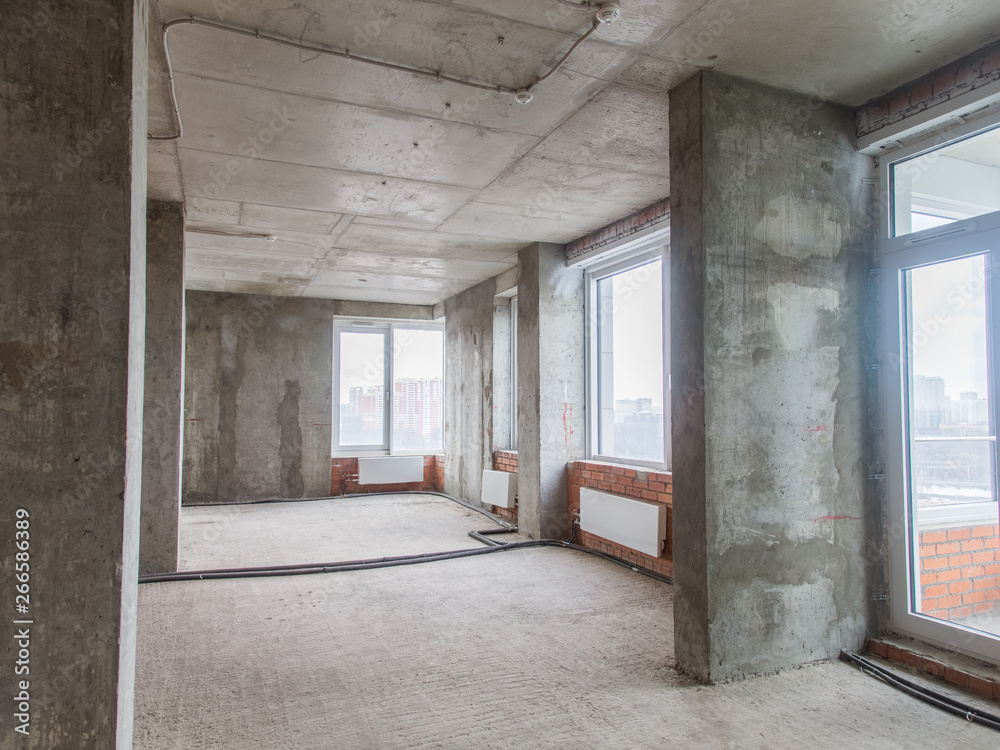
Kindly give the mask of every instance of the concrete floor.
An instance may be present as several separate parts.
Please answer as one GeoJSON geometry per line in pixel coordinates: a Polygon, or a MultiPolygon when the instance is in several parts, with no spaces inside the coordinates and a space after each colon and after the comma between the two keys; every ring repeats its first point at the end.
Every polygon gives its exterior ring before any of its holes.
{"type": "MultiPolygon", "coordinates": [[[[531,549],[408,567],[299,577],[143,585],[140,589],[135,746],[138,750],[297,748],[303,750],[370,748],[800,748],[996,748],[997,734],[919,703],[841,663],[829,663],[715,688],[695,685],[672,669],[672,588],[586,554],[557,549],[531,549]]],[[[430,503],[421,510],[430,516],[449,511],[430,503]]]]}
{"type": "Polygon", "coordinates": [[[469,531],[498,527],[489,519],[439,495],[402,495],[341,498],[299,502],[182,508],[180,534],[180,570],[192,570],[300,563],[319,563],[474,548],[484,546],[467,536],[469,531]]]}

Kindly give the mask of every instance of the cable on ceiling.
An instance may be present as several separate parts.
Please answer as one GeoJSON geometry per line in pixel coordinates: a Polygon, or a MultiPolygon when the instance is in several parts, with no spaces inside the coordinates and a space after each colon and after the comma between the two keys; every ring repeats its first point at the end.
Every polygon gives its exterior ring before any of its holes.
{"type": "Polygon", "coordinates": [[[247,232],[229,231],[187,226],[185,232],[197,233],[221,236],[251,239],[264,239],[270,242],[276,241],[276,236],[272,234],[263,234],[252,232],[247,232]]]}
{"type": "MultiPolygon", "coordinates": [[[[552,69],[524,88],[516,89],[445,75],[440,72],[382,61],[352,54],[349,49],[342,51],[318,45],[299,42],[278,36],[193,16],[174,20],[163,24],[162,44],[168,75],[168,85],[176,133],[168,135],[148,135],[148,140],[163,141],[179,140],[183,134],[183,126],[176,92],[174,73],[169,51],[168,36],[171,29],[181,25],[196,25],[254,39],[268,41],[295,49],[349,60],[397,71],[405,72],[467,87],[494,92],[503,95],[513,95],[516,101],[525,105],[532,100],[534,90],[562,67],[576,49],[599,28],[617,20],[620,11],[617,4],[610,3],[597,7],[598,13],[590,29],[578,39],[552,69]]],[[[578,7],[592,10],[594,6],[582,4],[578,7]]]]}

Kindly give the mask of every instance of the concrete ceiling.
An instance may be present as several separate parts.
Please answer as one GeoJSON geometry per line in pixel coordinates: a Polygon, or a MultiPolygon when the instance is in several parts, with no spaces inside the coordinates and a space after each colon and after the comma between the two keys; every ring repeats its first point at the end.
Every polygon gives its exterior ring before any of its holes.
{"type": "MultiPolygon", "coordinates": [[[[533,241],[568,242],[668,196],[667,91],[702,67],[855,106],[1000,38],[1000,4],[993,0],[639,0],[622,0],[622,17],[615,25],[599,29],[557,74],[539,86],[529,106],[500,95],[194,26],[177,26],[169,35],[184,134],[180,141],[150,143],[150,196],[187,203],[187,287],[193,289],[431,305],[514,266],[516,250],[533,241]],[[198,231],[267,235],[275,238],[221,236],[198,231]]],[[[266,0],[158,0],[151,32],[150,132],[167,134],[172,128],[159,36],[161,22],[192,15],[458,77],[518,88],[549,69],[590,25],[592,16],[569,0],[298,0],[280,6],[266,0]]]]}

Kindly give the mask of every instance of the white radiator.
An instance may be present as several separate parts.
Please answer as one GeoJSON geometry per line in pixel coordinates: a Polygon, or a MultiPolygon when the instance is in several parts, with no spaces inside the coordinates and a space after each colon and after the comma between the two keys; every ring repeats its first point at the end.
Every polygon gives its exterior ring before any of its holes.
{"type": "Polygon", "coordinates": [[[655,557],[659,556],[666,537],[667,506],[618,496],[586,488],[580,488],[580,528],[585,531],[630,548],[655,557]]]}
{"type": "Polygon", "coordinates": [[[483,470],[481,502],[485,504],[511,509],[515,507],[515,500],[517,492],[517,474],[508,472],[483,470]]]}
{"type": "Polygon", "coordinates": [[[393,456],[391,457],[363,457],[358,459],[358,481],[359,485],[374,484],[390,484],[420,482],[424,481],[424,456],[393,456]]]}

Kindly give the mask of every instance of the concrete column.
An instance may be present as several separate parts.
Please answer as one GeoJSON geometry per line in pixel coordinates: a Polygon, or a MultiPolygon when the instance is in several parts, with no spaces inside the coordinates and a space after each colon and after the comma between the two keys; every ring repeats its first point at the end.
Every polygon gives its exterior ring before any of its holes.
{"type": "Polygon", "coordinates": [[[15,519],[28,516],[29,601],[16,626],[8,608],[2,627],[0,702],[4,710],[3,747],[48,749],[132,748],[140,496],[145,282],[147,4],[91,0],[79,3],[5,3],[0,35],[2,201],[0,205],[0,419],[5,435],[0,453],[0,528],[4,529],[0,584],[14,607],[15,519]],[[15,677],[12,669],[26,648],[29,672],[15,677]],[[20,703],[28,703],[28,718],[13,715],[20,703]],[[13,634],[29,631],[19,644],[13,634]]]}
{"type": "Polygon", "coordinates": [[[495,279],[490,279],[449,299],[444,304],[446,330],[445,492],[475,502],[480,502],[482,485],[482,470],[492,468],[494,396],[493,384],[494,380],[494,298],[497,286],[495,279]]]}
{"type": "Polygon", "coordinates": [[[181,498],[181,464],[183,432],[184,349],[184,204],[164,201],[149,201],[147,208],[146,329],[140,564],[141,575],[177,571],[179,511],[181,498]]]}
{"type": "Polygon", "coordinates": [[[671,92],[671,342],[676,657],[681,668],[706,681],[721,681],[835,656],[843,648],[858,649],[865,635],[868,586],[862,548],[867,528],[877,523],[878,508],[867,502],[865,387],[862,343],[868,289],[864,271],[873,261],[873,235],[864,217],[872,194],[862,179],[870,175],[871,160],[855,152],[853,114],[847,109],[715,74],[700,73],[671,92]]]}
{"type": "Polygon", "coordinates": [[[537,243],[519,251],[520,276],[518,286],[518,468],[518,527],[533,538],[565,538],[568,532],[567,463],[584,457],[585,446],[584,279],[582,269],[566,267],[562,245],[537,243]]]}

